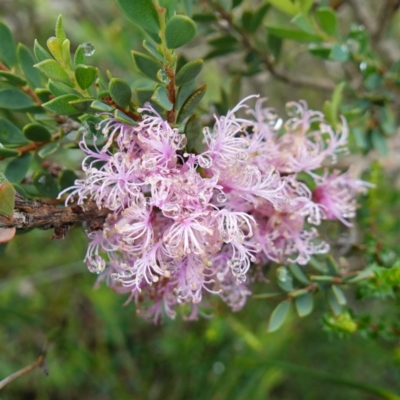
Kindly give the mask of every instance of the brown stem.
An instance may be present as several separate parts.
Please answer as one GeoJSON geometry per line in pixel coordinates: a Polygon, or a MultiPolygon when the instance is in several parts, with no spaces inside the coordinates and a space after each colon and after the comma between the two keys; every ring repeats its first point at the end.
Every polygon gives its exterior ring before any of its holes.
{"type": "Polygon", "coordinates": [[[40,367],[43,365],[44,361],[45,360],[44,355],[40,355],[33,363],[10,375],[4,379],[0,381],[0,390],[1,390],[7,385],[16,379],[28,373],[38,367],[40,367]]]}
{"type": "Polygon", "coordinates": [[[56,228],[55,238],[59,238],[64,229],[74,224],[82,222],[94,222],[101,228],[99,221],[103,221],[110,212],[108,209],[99,209],[95,203],[89,203],[82,206],[58,207],[39,200],[33,201],[24,199],[17,194],[15,203],[14,212],[10,218],[0,215],[0,228],[5,227],[15,227],[20,230],[25,230],[35,228],[49,229],[56,228]]]}
{"type": "Polygon", "coordinates": [[[269,54],[259,50],[251,41],[249,35],[239,26],[235,24],[230,13],[225,10],[219,3],[212,0],[202,0],[216,10],[224,20],[228,23],[231,28],[239,34],[245,47],[249,50],[257,53],[260,57],[262,62],[270,73],[276,78],[288,84],[296,86],[304,86],[310,88],[327,91],[332,91],[335,87],[334,83],[326,80],[316,79],[315,77],[309,78],[305,76],[293,75],[282,69],[278,69],[269,54]]]}
{"type": "MultiPolygon", "coordinates": [[[[33,142],[21,147],[14,149],[17,151],[19,151],[20,155],[24,154],[31,151],[35,150],[50,142],[33,142]]],[[[0,155],[0,161],[4,159],[6,157],[1,157],[0,155]]]]}
{"type": "Polygon", "coordinates": [[[131,118],[136,121],[140,121],[142,120],[141,116],[129,110],[125,110],[125,109],[116,104],[110,96],[108,96],[101,99],[107,104],[121,111],[131,118]]]}
{"type": "Polygon", "coordinates": [[[176,114],[175,105],[176,100],[175,95],[175,73],[174,69],[169,68],[165,68],[168,75],[168,77],[170,81],[167,87],[168,91],[168,97],[173,106],[172,110],[167,112],[167,119],[169,123],[175,123],[176,114]]]}

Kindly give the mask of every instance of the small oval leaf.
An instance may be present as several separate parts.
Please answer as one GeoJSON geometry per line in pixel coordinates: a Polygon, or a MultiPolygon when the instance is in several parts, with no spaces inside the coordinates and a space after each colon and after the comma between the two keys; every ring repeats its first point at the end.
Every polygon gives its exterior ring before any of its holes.
{"type": "Polygon", "coordinates": [[[67,72],[66,72],[58,62],[52,59],[50,60],[41,61],[41,62],[37,64],[35,64],[36,69],[37,68],[49,78],[55,81],[59,81],[69,85],[71,85],[70,79],[67,72]]]}
{"type": "Polygon", "coordinates": [[[37,123],[32,123],[27,125],[22,129],[26,138],[32,141],[39,142],[45,142],[50,140],[51,138],[51,133],[44,126],[37,123]]]}
{"type": "Polygon", "coordinates": [[[62,43],[63,43],[59,38],[55,37],[50,37],[47,41],[47,46],[54,58],[60,62],[64,61],[63,60],[62,53],[62,43]]]}
{"type": "Polygon", "coordinates": [[[58,197],[59,189],[56,179],[50,174],[46,172],[41,171],[37,171],[33,177],[33,181],[34,185],[39,192],[43,195],[49,197],[54,198],[58,197]]]}
{"type": "Polygon", "coordinates": [[[273,332],[277,330],[282,326],[288,315],[291,307],[291,303],[289,300],[285,300],[278,304],[277,306],[272,313],[270,317],[267,332],[273,332]]]}
{"type": "Polygon", "coordinates": [[[16,158],[9,163],[5,171],[5,174],[8,180],[13,183],[18,183],[22,181],[25,177],[28,171],[32,161],[33,157],[31,153],[26,153],[17,158],[16,158]]]}
{"type": "Polygon", "coordinates": [[[203,65],[203,60],[199,59],[198,60],[194,60],[189,62],[182,67],[179,71],[176,77],[176,85],[179,86],[188,82],[196,78],[199,73],[201,72],[203,65]]]}
{"type": "Polygon", "coordinates": [[[79,113],[79,112],[73,105],[69,104],[69,102],[80,99],[80,97],[76,95],[71,94],[67,94],[56,98],[48,102],[43,104],[43,107],[52,112],[59,115],[71,115],[79,113]]]}
{"type": "Polygon", "coordinates": [[[180,110],[177,120],[178,124],[179,123],[181,122],[193,112],[195,108],[204,96],[206,91],[206,85],[204,85],[191,94],[185,102],[180,110]]]}
{"type": "Polygon", "coordinates": [[[132,92],[130,87],[128,83],[121,79],[117,78],[112,78],[109,83],[109,89],[110,95],[114,102],[119,106],[123,108],[127,108],[131,102],[132,92]]]}
{"type": "Polygon", "coordinates": [[[23,110],[30,107],[35,106],[35,104],[31,98],[24,93],[19,90],[15,89],[4,89],[0,91],[0,108],[11,110],[23,110]]]}
{"type": "Polygon", "coordinates": [[[158,71],[163,68],[162,64],[158,61],[153,58],[142,53],[136,51],[132,51],[132,56],[138,70],[151,79],[159,83],[157,76],[158,71]]]}
{"type": "Polygon", "coordinates": [[[16,60],[16,46],[15,41],[12,34],[10,30],[4,23],[0,21],[0,61],[4,63],[7,67],[11,68],[15,64],[16,60]]]}
{"type": "Polygon", "coordinates": [[[313,295],[310,293],[306,293],[300,296],[296,297],[295,297],[294,301],[296,310],[299,316],[300,317],[304,317],[308,315],[312,312],[314,304],[313,301],[313,295]]]}
{"type": "Polygon", "coordinates": [[[153,101],[164,109],[168,111],[172,110],[173,106],[168,97],[168,92],[165,86],[159,86],[154,92],[151,98],[152,102],[153,101]]]}
{"type": "Polygon", "coordinates": [[[78,84],[81,89],[84,90],[88,89],[94,82],[96,78],[97,72],[96,68],[91,66],[87,66],[80,64],[76,66],[75,71],[75,77],[78,84]]]}
{"type": "Polygon", "coordinates": [[[20,65],[27,80],[29,84],[32,88],[36,88],[41,87],[42,81],[42,77],[39,71],[34,67],[35,61],[33,56],[26,46],[20,43],[17,49],[17,54],[20,65]]]}
{"type": "Polygon", "coordinates": [[[125,16],[141,26],[146,30],[154,33],[158,33],[160,28],[159,18],[156,10],[152,1],[146,0],[117,0],[117,1],[125,16]]]}
{"type": "Polygon", "coordinates": [[[188,43],[196,37],[197,31],[197,27],[194,21],[187,16],[179,15],[175,15],[168,21],[165,34],[167,47],[171,49],[175,49],[184,45],[188,43]]]}
{"type": "Polygon", "coordinates": [[[52,59],[51,55],[42,47],[36,39],[35,38],[34,47],[34,54],[38,62],[44,61],[50,59],[52,59]]]}
{"type": "Polygon", "coordinates": [[[9,217],[13,212],[15,204],[15,190],[12,184],[8,182],[3,182],[5,183],[0,184],[0,214],[9,217]]]}
{"type": "Polygon", "coordinates": [[[24,136],[22,131],[16,126],[9,121],[4,119],[0,118],[0,143],[5,144],[24,144],[28,142],[24,136]]]}

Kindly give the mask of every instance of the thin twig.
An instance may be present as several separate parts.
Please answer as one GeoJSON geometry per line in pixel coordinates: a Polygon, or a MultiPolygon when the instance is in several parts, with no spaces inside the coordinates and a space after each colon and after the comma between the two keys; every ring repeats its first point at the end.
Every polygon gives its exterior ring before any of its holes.
{"type": "Polygon", "coordinates": [[[1,390],[7,385],[16,379],[24,375],[37,368],[42,366],[45,360],[45,355],[41,355],[31,364],[12,374],[1,381],[0,382],[0,390],[1,390]]]}

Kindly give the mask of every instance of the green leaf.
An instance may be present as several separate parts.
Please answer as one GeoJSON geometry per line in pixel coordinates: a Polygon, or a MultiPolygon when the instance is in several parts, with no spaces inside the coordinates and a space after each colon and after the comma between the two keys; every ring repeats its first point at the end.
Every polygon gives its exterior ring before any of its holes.
{"type": "Polygon", "coordinates": [[[202,153],[200,152],[204,149],[204,144],[202,143],[203,137],[201,117],[197,114],[193,114],[188,120],[185,126],[185,133],[187,140],[187,145],[186,147],[188,152],[202,153]]]}
{"type": "Polygon", "coordinates": [[[29,84],[33,89],[41,87],[42,83],[42,78],[40,73],[33,65],[35,64],[35,60],[33,56],[26,46],[20,43],[18,46],[17,51],[18,60],[24,74],[29,84]]]}
{"type": "Polygon", "coordinates": [[[62,190],[66,189],[74,185],[75,184],[75,180],[79,178],[78,177],[72,170],[68,170],[69,169],[62,171],[62,172],[59,177],[59,185],[61,189],[62,190]]]}
{"type": "Polygon", "coordinates": [[[138,101],[138,102],[142,107],[147,101],[148,103],[151,99],[152,94],[153,96],[154,89],[136,88],[135,91],[136,97],[138,101]]]}
{"type": "Polygon", "coordinates": [[[157,76],[158,71],[163,68],[162,64],[153,58],[146,55],[142,53],[136,51],[132,51],[132,56],[138,70],[151,79],[159,83],[157,76]]]}
{"type": "Polygon", "coordinates": [[[282,326],[288,315],[291,307],[291,303],[289,300],[285,300],[278,304],[277,306],[272,313],[270,317],[267,332],[271,333],[277,330],[282,326]]]}
{"type": "Polygon", "coordinates": [[[207,60],[221,56],[231,53],[235,52],[238,50],[237,46],[233,47],[219,47],[209,52],[204,56],[204,60],[207,60]]]}
{"type": "Polygon", "coordinates": [[[0,157],[6,158],[18,156],[20,155],[20,152],[17,150],[6,148],[1,145],[0,146],[0,157]]]}
{"type": "Polygon", "coordinates": [[[35,104],[31,98],[24,93],[19,90],[15,89],[4,89],[0,91],[0,108],[11,110],[23,110],[30,107],[35,106],[35,104]]]}
{"type": "Polygon", "coordinates": [[[114,112],[114,118],[118,121],[125,124],[133,126],[137,126],[138,124],[136,121],[129,117],[120,110],[118,109],[117,108],[114,112]]]}
{"type": "Polygon", "coordinates": [[[244,10],[241,17],[241,24],[244,29],[245,30],[250,33],[250,31],[251,27],[250,27],[253,16],[254,15],[252,11],[248,10],[244,10]]]}
{"type": "Polygon", "coordinates": [[[318,35],[308,33],[301,30],[276,26],[266,26],[267,32],[277,37],[284,39],[289,39],[301,42],[318,42],[322,40],[318,35]]]}
{"type": "Polygon", "coordinates": [[[238,40],[234,37],[230,35],[222,35],[224,36],[219,36],[216,38],[209,40],[208,42],[211,46],[219,48],[224,48],[231,47],[238,48],[238,44],[239,44],[238,40]]]}
{"type": "Polygon", "coordinates": [[[114,110],[114,108],[100,101],[96,101],[98,100],[91,102],[91,108],[93,108],[95,110],[102,112],[109,112],[114,110]]]}
{"type": "Polygon", "coordinates": [[[181,108],[178,115],[177,122],[179,123],[183,122],[185,118],[186,118],[193,112],[195,108],[204,96],[206,91],[206,85],[204,85],[192,93],[187,99],[181,108]]]}
{"type": "Polygon", "coordinates": [[[309,285],[310,281],[305,274],[301,268],[296,264],[290,264],[289,268],[293,276],[300,282],[307,285],[308,283],[309,285]]]}
{"type": "Polygon", "coordinates": [[[88,89],[94,82],[96,78],[97,72],[96,68],[91,66],[87,66],[80,64],[75,67],[75,77],[78,84],[81,89],[84,90],[88,89]]]}
{"type": "Polygon", "coordinates": [[[349,52],[346,46],[335,43],[332,48],[330,55],[330,58],[335,61],[342,62],[346,62],[349,58],[349,52]]]}
{"type": "Polygon", "coordinates": [[[134,22],[141,26],[146,30],[154,33],[158,33],[160,28],[159,20],[157,12],[152,1],[146,0],[116,0],[125,15],[134,22]]]}
{"type": "Polygon", "coordinates": [[[328,269],[329,273],[333,275],[338,275],[339,273],[339,267],[331,254],[326,258],[326,262],[328,269]]]}
{"type": "Polygon", "coordinates": [[[285,13],[293,16],[299,13],[300,11],[298,4],[294,3],[290,0],[269,0],[269,3],[275,7],[276,8],[285,13]]]}
{"type": "Polygon", "coordinates": [[[174,15],[168,22],[166,28],[165,34],[167,47],[171,49],[175,49],[180,47],[188,43],[193,40],[196,36],[197,32],[197,28],[195,22],[186,16],[180,15],[174,15]]]}
{"type": "Polygon", "coordinates": [[[81,98],[77,95],[69,94],[55,98],[48,102],[43,104],[42,106],[49,111],[59,115],[71,115],[79,113],[73,105],[68,102],[76,100],[81,98]]]}
{"type": "Polygon", "coordinates": [[[262,4],[253,14],[250,23],[249,28],[249,32],[251,33],[255,33],[260,26],[262,22],[270,7],[270,3],[269,5],[267,1],[266,3],[262,4]]]}
{"type": "Polygon", "coordinates": [[[152,95],[151,100],[153,101],[164,109],[168,111],[172,111],[173,105],[170,101],[168,97],[168,92],[165,86],[158,86],[152,95]]]}
{"type": "Polygon", "coordinates": [[[34,54],[38,62],[45,61],[45,60],[52,59],[51,55],[40,45],[36,39],[35,38],[34,47],[34,54]]]}
{"type": "Polygon", "coordinates": [[[312,35],[315,35],[316,33],[313,27],[306,16],[302,14],[299,14],[297,15],[290,21],[303,31],[312,35]]]}
{"type": "Polygon", "coordinates": [[[51,140],[51,134],[48,130],[47,128],[40,124],[36,123],[30,123],[23,128],[23,131],[26,138],[32,141],[39,142],[46,142],[50,140],[51,140]]]}
{"type": "Polygon", "coordinates": [[[313,301],[313,296],[311,293],[307,293],[300,296],[296,297],[295,297],[294,301],[296,310],[299,316],[300,317],[304,317],[308,315],[312,312],[314,304],[313,301]]]}
{"type": "Polygon", "coordinates": [[[267,38],[267,47],[273,56],[277,59],[279,58],[281,53],[282,47],[282,43],[283,43],[282,39],[271,34],[269,34],[267,38]]]}
{"type": "Polygon", "coordinates": [[[79,65],[85,65],[86,61],[86,57],[85,57],[83,49],[81,45],[80,44],[75,52],[74,59],[74,65],[75,67],[79,65]]]}
{"type": "Polygon", "coordinates": [[[64,65],[68,67],[71,71],[72,68],[72,65],[70,47],[70,41],[67,39],[66,38],[62,44],[62,58],[64,65]]]}
{"type": "Polygon", "coordinates": [[[3,81],[7,82],[15,86],[24,86],[26,85],[26,81],[22,78],[15,74],[7,71],[0,70],[0,82],[3,81]]]}
{"type": "Polygon", "coordinates": [[[167,63],[167,61],[152,43],[145,40],[143,42],[143,47],[153,56],[163,63],[167,63]]]}
{"type": "Polygon", "coordinates": [[[332,49],[332,45],[329,43],[324,43],[320,44],[310,43],[308,47],[309,52],[316,57],[319,58],[326,60],[330,58],[330,56],[332,49]]]}
{"type": "Polygon", "coordinates": [[[331,310],[335,316],[337,316],[341,314],[342,310],[342,306],[340,305],[332,288],[329,288],[329,289],[326,294],[329,307],[331,308],[331,310]]]}
{"type": "Polygon", "coordinates": [[[62,15],[59,15],[59,16],[56,23],[55,32],[56,37],[62,42],[63,42],[67,39],[63,25],[62,20],[62,15]]]}
{"type": "Polygon", "coordinates": [[[91,110],[91,105],[95,99],[93,98],[80,98],[76,100],[74,100],[69,102],[69,104],[76,108],[76,110],[77,110],[82,113],[93,113],[93,110],[91,110]]]}
{"type": "Polygon", "coordinates": [[[5,144],[17,144],[19,145],[27,143],[27,141],[20,129],[9,121],[4,119],[0,118],[0,143],[5,144]]]}
{"type": "Polygon", "coordinates": [[[110,95],[114,102],[119,106],[123,108],[127,108],[131,102],[132,92],[129,84],[123,80],[118,78],[112,78],[109,83],[108,90],[109,88],[110,95]]]}
{"type": "Polygon", "coordinates": [[[51,154],[55,153],[60,147],[60,142],[58,139],[57,141],[49,143],[39,149],[37,153],[38,154],[40,158],[44,158],[51,154]]]}
{"type": "Polygon", "coordinates": [[[346,305],[347,303],[347,301],[344,293],[341,288],[337,285],[332,285],[332,291],[335,296],[338,303],[342,306],[346,305]]]}
{"type": "Polygon", "coordinates": [[[374,147],[378,152],[385,156],[387,156],[389,152],[389,151],[386,139],[379,129],[373,129],[371,132],[371,140],[374,147]]]}
{"type": "Polygon", "coordinates": [[[327,7],[319,7],[316,11],[316,18],[320,26],[328,35],[332,36],[336,36],[337,34],[337,27],[338,29],[337,18],[336,13],[331,8],[327,7]]]}
{"type": "Polygon", "coordinates": [[[194,90],[195,85],[195,81],[193,80],[185,84],[181,86],[180,86],[176,100],[176,109],[180,109],[181,107],[188,98],[192,93],[194,90]]]}
{"type": "Polygon", "coordinates": [[[62,96],[63,95],[68,94],[68,91],[59,84],[57,84],[51,80],[49,80],[48,83],[48,87],[51,93],[56,97],[62,96]]]}
{"type": "Polygon", "coordinates": [[[314,0],[298,0],[298,1],[300,5],[300,10],[306,15],[312,6],[314,2],[314,0]]]}
{"type": "Polygon", "coordinates": [[[340,106],[342,103],[342,97],[344,89],[346,85],[346,82],[340,82],[335,88],[333,92],[331,106],[331,110],[332,116],[334,123],[334,127],[336,127],[338,117],[340,108],[340,106]]]}
{"type": "Polygon", "coordinates": [[[28,171],[32,161],[33,157],[31,153],[26,153],[16,158],[9,163],[5,171],[5,175],[10,182],[17,183],[21,182],[25,177],[28,171]]]}
{"type": "Polygon", "coordinates": [[[41,171],[37,171],[33,176],[33,181],[34,185],[39,192],[46,197],[55,198],[58,196],[59,190],[58,184],[56,180],[50,173],[41,171]]]}
{"type": "Polygon", "coordinates": [[[16,62],[16,46],[15,41],[12,34],[10,30],[4,23],[0,21],[0,61],[4,63],[9,68],[13,67],[16,62]]]}
{"type": "Polygon", "coordinates": [[[68,85],[71,85],[70,79],[68,74],[58,62],[52,59],[50,60],[41,61],[41,62],[37,64],[35,64],[36,69],[37,68],[49,78],[55,81],[59,81],[64,83],[68,85]]]}
{"type": "Polygon", "coordinates": [[[203,60],[199,59],[197,60],[193,60],[184,65],[179,71],[177,75],[176,76],[176,86],[180,86],[196,78],[197,75],[201,72],[203,65],[203,60]]]}
{"type": "Polygon", "coordinates": [[[55,37],[50,37],[47,41],[47,46],[51,53],[57,61],[62,62],[63,62],[62,49],[62,43],[63,43],[59,38],[55,37]]]}
{"type": "Polygon", "coordinates": [[[8,182],[3,182],[5,183],[0,184],[0,214],[9,217],[13,212],[15,204],[15,190],[12,184],[8,182]]]}

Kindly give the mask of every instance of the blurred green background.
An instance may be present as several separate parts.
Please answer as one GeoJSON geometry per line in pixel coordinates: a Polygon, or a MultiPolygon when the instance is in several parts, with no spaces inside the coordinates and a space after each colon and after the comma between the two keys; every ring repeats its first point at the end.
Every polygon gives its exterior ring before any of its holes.
{"type": "MultiPolygon", "coordinates": [[[[343,338],[325,332],[321,327],[322,305],[310,316],[302,320],[294,316],[279,332],[266,334],[268,318],[274,305],[266,300],[250,299],[241,313],[232,313],[217,300],[213,302],[214,316],[197,321],[167,320],[158,327],[137,317],[133,305],[122,306],[126,297],[117,295],[102,285],[94,291],[95,277],[88,272],[82,261],[87,243],[82,227],[74,227],[64,240],[49,241],[50,231],[34,231],[18,235],[0,256],[0,380],[34,361],[46,343],[50,343],[46,359],[48,377],[39,369],[11,383],[0,394],[0,400],[39,399],[211,399],[358,400],[379,398],[374,395],[323,379],[316,372],[357,382],[384,387],[400,394],[400,347],[398,341],[371,340],[355,335],[343,338]],[[292,366],[301,366],[305,370],[297,370],[292,366]]],[[[31,47],[36,37],[43,45],[53,33],[54,22],[61,12],[64,17],[64,24],[74,48],[84,42],[92,42],[97,50],[91,60],[93,64],[113,71],[114,75],[133,81],[141,78],[134,70],[128,49],[139,49],[143,36],[136,27],[122,18],[115,2],[108,0],[0,0],[0,16],[12,29],[17,39],[31,47]]],[[[399,227],[392,217],[399,213],[399,195],[396,186],[397,169],[390,164],[391,172],[384,175],[378,196],[382,203],[378,229],[388,240],[389,247],[398,252],[399,227]]],[[[294,89],[261,76],[245,82],[244,93],[262,89],[272,105],[281,108],[286,101],[304,98],[317,109],[326,95],[305,89],[294,89]]],[[[206,102],[218,101],[220,78],[215,69],[224,70],[223,60],[217,59],[207,63],[203,77],[209,88],[206,102]]],[[[363,310],[398,318],[398,304],[369,301],[356,306],[363,310]]],[[[208,50],[200,40],[198,45],[187,50],[187,58],[202,57],[208,50]]],[[[309,71],[318,75],[324,73],[319,63],[306,65],[309,71]]],[[[309,61],[300,59],[300,67],[309,61]]]]}

